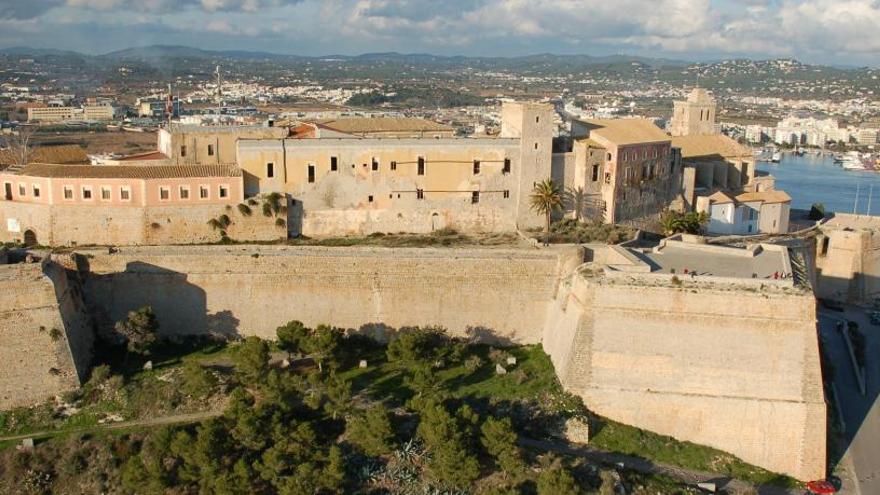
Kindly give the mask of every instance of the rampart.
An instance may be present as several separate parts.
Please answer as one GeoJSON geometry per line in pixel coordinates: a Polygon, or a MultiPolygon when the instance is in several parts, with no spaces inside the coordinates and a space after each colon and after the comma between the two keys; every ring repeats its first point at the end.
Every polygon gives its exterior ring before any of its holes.
{"type": "Polygon", "coordinates": [[[264,216],[258,207],[252,207],[251,216],[242,215],[234,205],[228,209],[221,205],[121,207],[116,206],[56,205],[21,203],[10,201],[0,201],[0,238],[2,242],[23,241],[26,230],[33,233],[38,244],[52,246],[101,245],[160,245],[217,242],[221,236],[220,232],[207,224],[209,220],[227,215],[233,223],[227,229],[227,234],[234,239],[245,239],[255,241],[269,241],[287,237],[286,226],[275,226],[276,218],[264,216]],[[9,231],[6,227],[11,218],[18,226],[17,232],[9,231]]]}
{"type": "Polygon", "coordinates": [[[547,320],[543,341],[565,388],[583,397],[590,410],[621,422],[730,452],[751,463],[804,480],[824,478],[826,415],[815,323],[815,303],[811,292],[768,284],[762,288],[724,284],[714,277],[694,282],[674,280],[667,274],[613,273],[588,265],[565,282],[547,320]]]}
{"type": "Polygon", "coordinates": [[[49,262],[0,265],[0,280],[4,288],[0,303],[0,403],[0,410],[36,403],[54,395],[77,388],[88,374],[92,349],[92,328],[81,298],[81,292],[77,283],[68,279],[66,272],[59,265],[49,262]]]}
{"type": "Polygon", "coordinates": [[[127,311],[149,304],[156,310],[164,332],[171,334],[206,332],[274,338],[276,327],[296,318],[311,326],[324,323],[350,329],[381,332],[408,326],[441,325],[457,336],[480,337],[501,342],[539,343],[548,305],[553,300],[562,265],[575,266],[580,260],[576,247],[559,250],[338,248],[258,246],[190,247],[123,248],[110,255],[107,250],[79,250],[80,267],[86,275],[85,291],[98,323],[105,326],[123,317],[127,311]]]}
{"type": "MultiPolygon", "coordinates": [[[[812,293],[788,278],[776,280],[773,270],[787,271],[787,251],[774,247],[719,253],[707,246],[691,251],[680,243],[670,243],[655,251],[596,246],[587,248],[567,247],[540,249],[469,248],[465,249],[340,248],[267,246],[130,247],[117,249],[79,249],[71,258],[55,257],[60,264],[79,271],[85,302],[97,326],[107,327],[144,304],[154,307],[164,334],[212,333],[217,335],[274,337],[276,327],[295,318],[310,326],[324,323],[384,338],[403,326],[445,326],[452,335],[492,342],[523,344],[542,343],[566,389],[581,396],[590,409],[609,418],[685,440],[720,448],[756,465],[805,480],[825,476],[825,409],[812,293]],[[709,269],[679,280],[681,262],[690,266],[702,259],[709,269]],[[750,275],[731,283],[730,269],[747,270],[750,275]]],[[[43,370],[59,359],[54,350],[43,355],[31,357],[16,374],[56,379],[43,370]]],[[[4,324],[17,331],[60,323],[32,315],[29,325],[4,324]]],[[[21,333],[7,335],[0,352],[25,346],[21,333]]],[[[28,301],[7,301],[9,308],[31,308],[28,301]]],[[[17,390],[18,382],[3,383],[4,389],[17,390]]],[[[4,358],[21,359],[21,350],[4,358]]],[[[64,388],[50,383],[43,390],[64,388]]],[[[42,277],[43,293],[51,289],[42,277]]],[[[75,386],[72,374],[64,386],[75,386]]]]}

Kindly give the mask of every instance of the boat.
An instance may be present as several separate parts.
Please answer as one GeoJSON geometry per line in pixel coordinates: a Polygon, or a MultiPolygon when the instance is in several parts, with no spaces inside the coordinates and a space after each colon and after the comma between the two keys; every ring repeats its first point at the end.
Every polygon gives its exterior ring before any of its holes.
{"type": "Polygon", "coordinates": [[[778,151],[774,151],[773,153],[770,161],[774,163],[779,163],[781,160],[782,156],[782,152],[778,151]]]}
{"type": "Polygon", "coordinates": [[[863,170],[867,169],[860,156],[858,152],[852,151],[844,155],[840,164],[843,169],[848,170],[863,170]]]}

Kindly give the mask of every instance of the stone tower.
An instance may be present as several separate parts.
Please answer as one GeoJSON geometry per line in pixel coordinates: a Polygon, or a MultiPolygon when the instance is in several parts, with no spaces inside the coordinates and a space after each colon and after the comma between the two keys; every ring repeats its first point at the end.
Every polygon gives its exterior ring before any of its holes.
{"type": "Polygon", "coordinates": [[[675,101],[673,116],[667,128],[672,136],[702,135],[709,135],[716,134],[715,120],[716,114],[716,102],[710,92],[703,88],[696,87],[691,92],[686,101],[675,101]]]}
{"type": "MultiPolygon", "coordinates": [[[[552,105],[540,103],[506,102],[502,104],[502,121],[501,138],[514,138],[520,140],[518,160],[514,159],[512,173],[518,175],[517,207],[517,227],[521,229],[543,226],[543,217],[530,209],[530,197],[535,183],[551,178],[551,168],[554,127],[553,120],[554,113],[552,105]]],[[[563,184],[556,184],[561,188],[563,184]]]]}

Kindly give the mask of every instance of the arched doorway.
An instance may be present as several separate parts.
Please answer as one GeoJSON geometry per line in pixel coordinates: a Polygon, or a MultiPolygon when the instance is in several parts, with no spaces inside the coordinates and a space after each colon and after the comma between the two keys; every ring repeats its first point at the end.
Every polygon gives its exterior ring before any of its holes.
{"type": "Polygon", "coordinates": [[[444,229],[445,227],[445,222],[443,218],[436,212],[431,215],[431,228],[432,232],[444,229]]]}
{"type": "Polygon", "coordinates": [[[33,230],[27,229],[24,233],[24,244],[26,247],[30,247],[38,245],[38,242],[36,234],[33,230]]]}

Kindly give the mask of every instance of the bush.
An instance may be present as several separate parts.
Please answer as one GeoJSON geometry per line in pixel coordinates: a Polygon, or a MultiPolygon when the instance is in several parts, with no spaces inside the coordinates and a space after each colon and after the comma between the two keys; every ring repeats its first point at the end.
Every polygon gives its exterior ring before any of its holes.
{"type": "Polygon", "coordinates": [[[812,221],[818,221],[824,219],[826,215],[825,207],[823,203],[813,203],[808,215],[808,219],[812,221]]]}
{"type": "Polygon", "coordinates": [[[538,495],[579,495],[581,492],[571,473],[559,462],[557,461],[541,473],[538,479],[537,486],[537,491],[538,495]]]}
{"type": "Polygon", "coordinates": [[[252,212],[251,208],[247,205],[242,203],[243,204],[238,204],[237,207],[238,211],[244,216],[251,216],[252,212]]]}
{"type": "Polygon", "coordinates": [[[208,370],[204,368],[195,361],[187,361],[184,366],[182,372],[183,383],[182,390],[185,394],[195,397],[205,397],[211,395],[218,382],[216,377],[208,370]]]}
{"type": "Polygon", "coordinates": [[[482,358],[476,355],[472,355],[465,360],[464,365],[465,369],[469,372],[472,373],[478,369],[483,366],[484,362],[482,358]]]}
{"type": "Polygon", "coordinates": [[[385,408],[381,405],[374,405],[361,414],[348,419],[346,427],[346,436],[348,441],[369,456],[377,456],[389,454],[395,449],[393,429],[385,408]]]}
{"type": "Polygon", "coordinates": [[[150,354],[151,350],[158,340],[158,336],[159,324],[155,314],[150,306],[145,306],[137,310],[129,312],[126,319],[117,322],[114,328],[117,333],[124,338],[128,352],[145,356],[150,354]]]}

